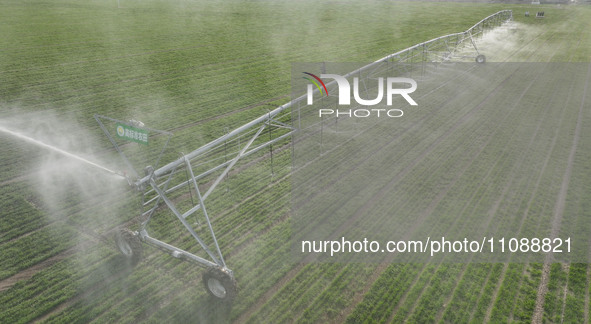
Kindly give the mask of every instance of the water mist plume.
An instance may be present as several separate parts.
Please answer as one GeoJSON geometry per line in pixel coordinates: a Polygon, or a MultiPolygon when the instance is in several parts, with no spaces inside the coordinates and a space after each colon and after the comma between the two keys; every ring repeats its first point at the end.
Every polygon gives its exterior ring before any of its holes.
{"type": "Polygon", "coordinates": [[[115,175],[125,178],[125,176],[119,173],[109,169],[105,167],[74,154],[53,146],[19,133],[0,126],[0,131],[33,144],[47,149],[56,152],[65,156],[79,161],[85,163],[94,167],[115,175]]]}

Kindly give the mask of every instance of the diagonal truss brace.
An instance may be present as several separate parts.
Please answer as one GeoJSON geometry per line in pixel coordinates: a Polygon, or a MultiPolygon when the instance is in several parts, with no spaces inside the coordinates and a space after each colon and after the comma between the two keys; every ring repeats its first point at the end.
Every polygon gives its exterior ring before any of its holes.
{"type": "MultiPolygon", "coordinates": [[[[191,225],[183,218],[181,214],[177,209],[173,202],[169,199],[161,188],[159,188],[155,181],[151,178],[150,184],[152,187],[164,201],[169,208],[181,222],[189,232],[201,246],[212,259],[215,263],[221,266],[225,267],[225,264],[216,256],[196,233],[191,225]]],[[[211,225],[208,220],[208,222],[211,230],[211,225]]],[[[217,248],[219,252],[219,245],[217,248]]]]}
{"type": "MultiPolygon", "coordinates": [[[[222,263],[215,261],[217,263],[225,268],[226,265],[224,260],[212,226],[207,212],[204,203],[204,199],[201,194],[193,172],[189,159],[185,156],[186,165],[190,173],[193,184],[198,197],[199,203],[203,212],[206,221],[216,248],[218,253],[219,259],[222,263]]],[[[180,217],[186,217],[184,214],[180,217]]]]}
{"type": "MultiPolygon", "coordinates": [[[[291,127],[285,127],[291,130],[291,131],[276,138],[272,140],[254,147],[249,150],[245,151],[242,156],[243,157],[253,154],[268,146],[280,141],[292,135],[295,130],[291,127]]],[[[223,163],[196,176],[195,179],[198,180],[211,174],[227,166],[234,160],[230,160],[223,163]]],[[[190,185],[191,181],[190,179],[177,184],[170,188],[165,190],[166,193],[170,193],[188,185],[190,185]]],[[[148,204],[158,199],[158,197],[154,197],[146,202],[145,204],[148,204]]]]}
{"type": "MultiPolygon", "coordinates": [[[[144,207],[145,206],[149,204],[155,200],[155,202],[152,207],[145,212],[142,213],[142,216],[144,216],[146,220],[142,222],[141,227],[142,230],[145,230],[147,225],[154,214],[159,205],[161,200],[162,200],[162,196],[158,195],[151,200],[147,202],[143,202],[144,207]]],[[[177,167],[175,167],[170,174],[167,180],[162,184],[163,188],[163,190],[166,194],[168,187],[168,186],[173,177],[177,167]]],[[[145,198],[145,194],[144,192],[144,196],[145,198]]]]}
{"type": "Polygon", "coordinates": [[[242,149],[239,153],[231,162],[222,173],[216,180],[214,183],[208,190],[205,194],[203,198],[206,199],[220,182],[227,174],[230,170],[236,163],[245,153],[252,144],[254,141],[261,133],[265,128],[266,124],[263,124],[256,133],[242,149]]]}
{"type": "Polygon", "coordinates": [[[158,246],[172,251],[174,253],[182,254],[198,262],[209,266],[209,261],[200,258],[180,249],[173,247],[162,242],[149,237],[145,228],[155,210],[162,200],[181,222],[203,249],[217,265],[223,268],[227,268],[205,206],[204,201],[227,174],[240,158],[246,155],[249,149],[270,122],[263,124],[249,141],[230,162],[204,195],[202,195],[197,182],[198,177],[195,176],[190,160],[187,155],[183,155],[183,161],[190,175],[189,184],[195,190],[198,200],[198,204],[194,206],[183,214],[179,211],[171,200],[167,197],[167,188],[177,166],[171,172],[168,179],[163,183],[163,189],[158,185],[154,179],[154,174],[150,175],[149,184],[157,194],[156,201],[153,207],[147,212],[148,218],[142,225],[141,234],[145,240],[158,246]],[[208,227],[215,246],[215,252],[211,250],[207,244],[203,241],[188,222],[186,218],[198,211],[202,210],[208,227]]]}
{"type": "MultiPolygon", "coordinates": [[[[265,124],[263,124],[256,133],[242,149],[235,158],[231,160],[226,168],[210,187],[207,192],[203,195],[202,199],[200,197],[200,203],[195,206],[182,215],[183,218],[187,218],[188,216],[192,214],[199,209],[202,204],[202,200],[204,200],[208,197],[235,164],[239,159],[245,155],[245,153],[252,144],[260,134],[265,128],[265,124]]],[[[186,162],[190,171],[191,177],[195,187],[197,187],[196,182],[197,177],[194,176],[194,175],[188,159],[185,155],[185,164],[186,162]]]]}

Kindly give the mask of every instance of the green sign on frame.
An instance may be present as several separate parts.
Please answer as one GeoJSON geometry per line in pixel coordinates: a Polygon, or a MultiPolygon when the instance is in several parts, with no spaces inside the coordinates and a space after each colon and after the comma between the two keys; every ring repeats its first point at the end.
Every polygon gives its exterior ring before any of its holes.
{"type": "Polygon", "coordinates": [[[121,138],[138,143],[146,145],[148,144],[148,131],[117,122],[116,127],[116,132],[118,137],[121,138]]]}

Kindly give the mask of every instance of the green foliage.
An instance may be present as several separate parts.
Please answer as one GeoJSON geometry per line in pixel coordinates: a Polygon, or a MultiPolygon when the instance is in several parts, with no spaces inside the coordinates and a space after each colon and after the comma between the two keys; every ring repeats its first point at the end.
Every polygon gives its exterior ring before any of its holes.
{"type": "MultiPolygon", "coordinates": [[[[91,115],[98,113],[121,119],[137,118],[154,128],[172,130],[175,134],[166,162],[202,144],[288,100],[291,62],[340,61],[373,61],[398,50],[441,35],[465,30],[483,17],[506,7],[515,8],[517,21],[553,30],[540,34],[535,49],[551,48],[555,52],[521,53],[515,59],[534,58],[541,61],[587,61],[591,52],[590,10],[545,8],[547,20],[527,20],[517,13],[533,7],[489,4],[408,2],[226,1],[197,1],[121,0],[119,10],[115,1],[6,1],[2,3],[0,50],[0,119],[28,113],[50,110],[58,116],[80,125],[98,139],[103,136],[91,115]]],[[[133,218],[137,209],[126,194],[104,204],[120,207],[121,215],[104,215],[99,207],[82,202],[73,188],[57,203],[59,218],[43,202],[28,176],[45,153],[2,136],[0,172],[0,278],[4,279],[54,257],[58,258],[0,294],[0,323],[29,322],[45,316],[48,323],[123,322],[182,322],[229,323],[256,306],[250,322],[330,322],[338,318],[350,322],[483,322],[491,308],[491,322],[530,321],[541,270],[535,266],[491,264],[458,265],[440,264],[391,264],[371,282],[377,264],[310,264],[293,273],[297,266],[290,262],[290,149],[274,153],[274,175],[270,173],[270,162],[263,154],[256,156],[264,162],[244,166],[240,175],[228,177],[209,205],[222,250],[242,289],[231,310],[208,299],[201,286],[199,269],[147,248],[148,259],[132,271],[122,266],[121,258],[100,234],[133,218]]],[[[447,198],[464,199],[474,210],[445,198],[435,209],[454,216],[488,212],[509,180],[514,181],[498,213],[506,216],[504,226],[518,226],[529,205],[523,228],[540,225],[549,218],[564,169],[553,159],[540,177],[540,190],[527,205],[534,181],[525,170],[542,167],[545,156],[539,155],[555,135],[570,131],[555,123],[563,110],[533,116],[514,111],[506,123],[464,130],[455,137],[457,147],[471,146],[475,153],[484,142],[474,141],[473,133],[501,129],[501,139],[486,148],[484,160],[494,161],[487,165],[470,165],[471,158],[442,150],[433,155],[441,163],[438,169],[415,170],[403,183],[412,185],[412,193],[433,199],[438,191],[415,186],[441,172],[447,177],[468,169],[447,198]],[[508,149],[504,145],[513,138],[509,126],[523,124],[519,134],[533,133],[529,120],[538,120],[545,131],[526,157],[518,146],[508,149]],[[496,175],[488,188],[482,185],[482,173],[491,171],[496,175]]],[[[581,320],[587,291],[587,266],[573,264],[567,272],[553,264],[545,307],[546,320],[558,321],[564,308],[564,323],[581,320]]],[[[579,226],[588,222],[589,206],[583,189],[588,182],[589,141],[581,141],[581,156],[577,155],[569,211],[582,214],[579,226]]],[[[188,250],[195,244],[164,215],[153,220],[152,233],[188,250]]],[[[445,129],[457,121],[450,114],[424,121],[428,129],[445,129]]],[[[400,151],[412,156],[430,144],[414,138],[400,151]]],[[[569,148],[571,137],[561,135],[556,150],[569,148]]],[[[423,207],[412,201],[403,206],[411,214],[423,207]]],[[[441,216],[442,226],[453,226],[455,221],[441,216]]],[[[96,146],[108,156],[106,139],[96,146]]],[[[586,111],[585,130],[589,129],[590,116],[586,111]]]]}

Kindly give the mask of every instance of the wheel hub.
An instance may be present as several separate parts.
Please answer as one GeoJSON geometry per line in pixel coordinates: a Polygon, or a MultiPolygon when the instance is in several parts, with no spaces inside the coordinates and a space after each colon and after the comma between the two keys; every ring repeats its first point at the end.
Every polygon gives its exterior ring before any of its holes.
{"type": "Polygon", "coordinates": [[[208,288],[211,292],[214,295],[219,298],[223,298],[225,297],[227,292],[225,288],[221,282],[218,279],[214,278],[209,278],[207,281],[208,288]]]}
{"type": "Polygon", "coordinates": [[[122,240],[118,240],[117,245],[118,243],[118,247],[122,254],[126,255],[127,256],[131,256],[133,252],[130,246],[126,241],[122,240]]]}

